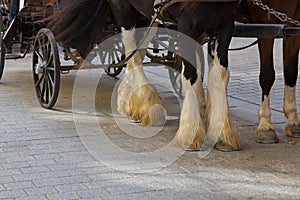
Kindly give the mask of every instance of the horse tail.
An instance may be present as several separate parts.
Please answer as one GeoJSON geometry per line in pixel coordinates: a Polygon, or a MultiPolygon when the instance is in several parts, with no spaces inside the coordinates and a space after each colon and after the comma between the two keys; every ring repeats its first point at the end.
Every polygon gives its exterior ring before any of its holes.
{"type": "Polygon", "coordinates": [[[60,42],[64,47],[77,49],[81,56],[85,57],[89,52],[92,48],[93,42],[96,36],[100,34],[103,27],[104,22],[104,18],[107,13],[108,9],[108,5],[106,0],[62,0],[56,6],[52,15],[48,17],[47,22],[47,27],[54,33],[56,41],[60,42]]]}

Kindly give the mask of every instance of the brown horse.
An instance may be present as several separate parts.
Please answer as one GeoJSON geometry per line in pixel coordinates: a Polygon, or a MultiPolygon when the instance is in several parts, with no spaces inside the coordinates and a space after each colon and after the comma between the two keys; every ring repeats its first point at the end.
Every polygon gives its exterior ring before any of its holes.
{"type": "MultiPolygon", "coordinates": [[[[270,91],[275,79],[275,73],[273,61],[273,52],[274,38],[258,38],[258,45],[260,56],[260,73],[259,80],[262,91],[262,101],[258,111],[259,125],[256,131],[256,141],[263,143],[277,143],[279,140],[270,119],[271,118],[270,99],[270,91]]],[[[283,39],[283,56],[284,78],[285,82],[284,91],[284,102],[283,109],[286,119],[286,135],[293,137],[300,137],[300,121],[297,114],[296,96],[295,91],[298,73],[298,58],[300,43],[300,36],[290,36],[283,39]]],[[[287,22],[283,22],[268,11],[263,10],[258,4],[262,3],[272,9],[279,12],[284,13],[293,20],[300,20],[300,0],[289,0],[288,2],[283,0],[264,0],[260,1],[250,0],[245,0],[241,3],[239,11],[236,17],[238,21],[249,23],[278,24],[286,23],[290,26],[297,26],[293,23],[287,22]]]]}

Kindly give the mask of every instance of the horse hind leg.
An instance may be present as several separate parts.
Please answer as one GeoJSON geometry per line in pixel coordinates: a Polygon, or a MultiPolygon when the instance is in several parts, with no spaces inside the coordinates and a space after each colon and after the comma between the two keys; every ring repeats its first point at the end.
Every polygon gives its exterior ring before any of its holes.
{"type": "Polygon", "coordinates": [[[273,60],[273,49],[274,39],[260,39],[258,44],[260,55],[260,72],[259,79],[260,85],[262,89],[262,101],[259,108],[258,115],[259,120],[259,124],[255,132],[255,138],[256,142],[261,143],[275,143],[279,142],[276,132],[273,125],[271,121],[270,95],[270,91],[275,80],[275,74],[273,60]]]}
{"type": "MultiPolygon", "coordinates": [[[[165,110],[162,101],[159,96],[155,87],[150,84],[144,73],[142,66],[142,62],[146,53],[146,50],[137,50],[136,52],[128,62],[125,74],[119,86],[118,91],[118,111],[133,120],[138,121],[143,125],[158,126],[164,124],[165,120],[165,110]]],[[[123,42],[125,47],[126,52],[126,56],[128,56],[136,49],[137,49],[135,37],[135,29],[129,30],[122,29],[123,42]]]]}
{"type": "Polygon", "coordinates": [[[298,73],[298,58],[300,42],[300,37],[297,38],[295,37],[284,38],[283,47],[284,77],[285,82],[284,91],[284,104],[283,109],[286,119],[286,128],[285,126],[287,136],[294,137],[300,137],[300,120],[297,113],[296,94],[296,85],[298,73]]]}

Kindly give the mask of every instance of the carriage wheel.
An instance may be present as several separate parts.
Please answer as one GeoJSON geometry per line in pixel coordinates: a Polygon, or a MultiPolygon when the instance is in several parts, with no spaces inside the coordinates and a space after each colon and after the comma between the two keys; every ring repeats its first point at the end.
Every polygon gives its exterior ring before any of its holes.
{"type": "Polygon", "coordinates": [[[107,75],[114,77],[118,76],[122,71],[123,67],[109,67],[105,68],[105,71],[107,75]]]}
{"type": "Polygon", "coordinates": [[[56,102],[58,97],[60,82],[60,66],[58,50],[54,37],[51,31],[48,29],[43,28],[38,32],[34,42],[33,59],[32,68],[33,66],[33,77],[36,93],[38,100],[42,107],[47,108],[52,108],[56,102]]]}
{"type": "Polygon", "coordinates": [[[114,77],[118,76],[122,71],[123,67],[127,66],[126,65],[119,67],[118,67],[115,65],[121,62],[121,61],[125,59],[125,51],[123,43],[118,40],[113,44],[113,47],[109,48],[103,48],[104,51],[100,52],[100,59],[102,63],[102,64],[109,63],[109,65],[106,69],[105,67],[105,73],[106,71],[107,75],[114,77]]]}
{"type": "Polygon", "coordinates": [[[1,79],[3,74],[5,62],[5,52],[6,52],[4,43],[3,39],[4,31],[4,24],[1,12],[0,13],[0,81],[1,79]]]}

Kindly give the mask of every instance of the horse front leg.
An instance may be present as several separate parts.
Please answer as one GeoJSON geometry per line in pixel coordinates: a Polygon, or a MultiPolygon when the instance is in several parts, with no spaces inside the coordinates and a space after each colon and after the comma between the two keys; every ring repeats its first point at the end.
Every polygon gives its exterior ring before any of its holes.
{"type": "Polygon", "coordinates": [[[290,37],[284,39],[283,44],[283,55],[284,77],[285,82],[284,91],[284,104],[283,109],[286,119],[286,128],[285,126],[287,136],[294,137],[300,137],[300,121],[298,117],[297,111],[296,96],[296,85],[298,73],[298,60],[300,41],[300,37],[290,37]]]}
{"type": "Polygon", "coordinates": [[[259,39],[258,44],[260,55],[260,69],[259,82],[262,89],[262,101],[259,108],[258,115],[259,120],[259,124],[255,132],[256,142],[263,143],[276,143],[280,141],[277,136],[273,125],[271,121],[270,95],[271,89],[275,80],[275,74],[273,60],[273,49],[274,39],[259,39]]]}
{"type": "MultiPolygon", "coordinates": [[[[185,149],[190,150],[195,150],[200,149],[206,134],[205,123],[205,95],[202,83],[202,76],[201,71],[198,66],[203,63],[204,59],[201,59],[203,54],[201,46],[195,42],[190,41],[181,36],[180,39],[180,45],[181,55],[183,59],[182,66],[181,76],[181,80],[183,88],[184,98],[182,104],[179,128],[175,136],[174,141],[175,144],[185,149]]],[[[178,23],[178,30],[193,39],[197,39],[199,35],[194,29],[190,29],[186,27],[192,27],[185,18],[182,18],[178,23]]]]}
{"type": "MultiPolygon", "coordinates": [[[[150,84],[143,70],[142,63],[145,56],[146,52],[145,50],[137,50],[128,62],[125,74],[119,86],[118,91],[118,111],[131,119],[135,121],[139,121],[143,125],[158,126],[164,124],[165,120],[165,110],[162,102],[159,96],[155,87],[150,84]]],[[[127,30],[126,31],[123,27],[122,32],[122,40],[124,44],[126,52],[126,56],[129,56],[133,51],[137,49],[136,41],[135,36],[135,29],[127,30]]]]}
{"type": "Polygon", "coordinates": [[[227,95],[227,87],[229,79],[228,58],[228,48],[231,40],[231,36],[228,32],[221,35],[223,36],[217,38],[210,41],[208,47],[208,52],[212,59],[210,61],[210,66],[207,85],[208,90],[207,95],[207,109],[206,107],[207,115],[207,135],[210,139],[216,143],[215,148],[222,151],[231,151],[240,149],[240,142],[239,135],[236,130],[233,126],[230,119],[229,109],[227,95]]]}
{"type": "Polygon", "coordinates": [[[179,128],[174,139],[175,144],[180,146],[188,150],[196,150],[200,148],[202,144],[206,134],[204,117],[205,113],[205,95],[202,83],[201,73],[200,70],[193,66],[188,62],[184,61],[181,75],[181,79],[183,87],[184,95],[184,99],[182,105],[179,128]]]}

